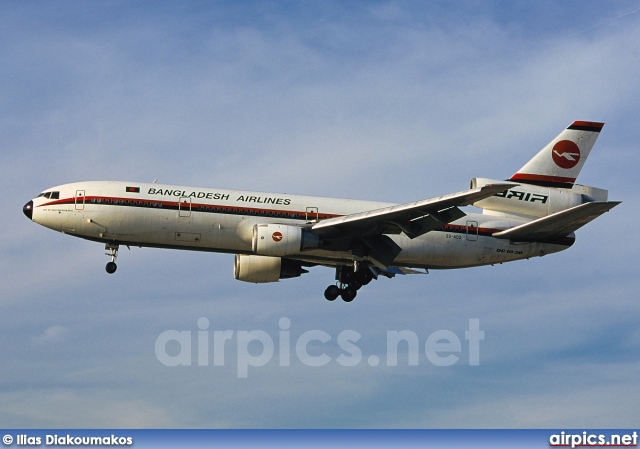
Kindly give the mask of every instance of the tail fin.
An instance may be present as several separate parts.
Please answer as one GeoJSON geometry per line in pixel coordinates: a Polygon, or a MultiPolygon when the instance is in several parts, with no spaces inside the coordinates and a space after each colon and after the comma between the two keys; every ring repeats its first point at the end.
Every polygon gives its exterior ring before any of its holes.
{"type": "Polygon", "coordinates": [[[575,121],[546,146],[534,157],[509,179],[509,181],[551,187],[562,187],[571,188],[583,166],[604,124],[604,123],[581,121],[575,121]]]}

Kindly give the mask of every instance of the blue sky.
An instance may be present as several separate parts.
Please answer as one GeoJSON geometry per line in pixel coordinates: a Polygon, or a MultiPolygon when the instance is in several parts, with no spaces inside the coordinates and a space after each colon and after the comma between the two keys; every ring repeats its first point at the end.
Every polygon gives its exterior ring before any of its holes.
{"type": "Polygon", "coordinates": [[[0,424],[9,427],[628,427],[637,425],[640,358],[640,291],[633,223],[638,222],[638,165],[640,70],[640,2],[316,2],[186,2],[3,2],[0,6],[0,159],[3,169],[0,276],[1,369],[0,374],[0,424]],[[135,248],[120,251],[118,274],[107,276],[103,246],[56,233],[26,221],[20,207],[46,187],[74,181],[115,179],[353,198],[406,202],[464,189],[472,176],[507,178],[574,119],[607,123],[578,181],[610,190],[610,198],[625,203],[578,232],[576,245],[564,253],[512,264],[380,280],[366,287],[352,304],[325,302],[321,293],[334,277],[330,269],[316,268],[301,278],[268,285],[249,285],[232,280],[233,256],[135,248]],[[223,366],[166,367],[156,359],[155,340],[166,330],[198,332],[199,318],[209,319],[209,330],[263,331],[277,342],[282,317],[289,318],[292,342],[307,331],[321,330],[333,340],[312,350],[332,356],[326,367],[309,367],[292,357],[291,366],[280,366],[277,355],[267,365],[250,369],[248,379],[238,379],[236,358],[231,350],[223,366]],[[369,355],[385,356],[387,332],[402,330],[417,334],[422,347],[418,366],[368,366],[369,355]],[[462,340],[461,362],[447,368],[430,365],[423,351],[427,337],[437,330],[449,330],[462,340]],[[337,338],[342,331],[358,331],[363,362],[354,367],[339,366],[337,338]],[[465,335],[470,319],[478,319],[484,333],[478,366],[468,366],[465,335]]]}

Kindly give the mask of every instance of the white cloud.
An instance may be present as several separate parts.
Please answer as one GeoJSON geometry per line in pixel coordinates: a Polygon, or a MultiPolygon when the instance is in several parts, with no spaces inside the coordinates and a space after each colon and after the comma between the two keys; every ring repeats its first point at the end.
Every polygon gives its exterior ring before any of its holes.
{"type": "MultiPolygon", "coordinates": [[[[563,381],[558,385],[558,376],[536,374],[539,380],[525,374],[516,388],[503,390],[496,394],[479,397],[470,397],[466,403],[449,410],[442,410],[431,422],[434,427],[468,427],[479,428],[483,427],[548,428],[618,428],[633,427],[634,396],[638,386],[627,375],[639,367],[635,364],[577,366],[560,368],[563,381]],[[545,385],[545,382],[554,382],[554,385],[545,385]]],[[[409,426],[420,426],[424,424],[415,419],[409,426]]]]}
{"type": "Polygon", "coordinates": [[[36,345],[56,344],[64,342],[66,338],[70,331],[71,330],[67,327],[59,325],[54,325],[44,330],[42,334],[38,336],[32,337],[32,343],[36,345]]]}
{"type": "Polygon", "coordinates": [[[134,428],[171,426],[174,422],[165,410],[149,402],[131,397],[131,392],[125,392],[114,389],[105,390],[97,389],[86,389],[81,391],[65,388],[56,389],[26,389],[15,392],[1,392],[0,416],[7,427],[42,428],[61,428],[73,426],[79,428],[134,428]]]}

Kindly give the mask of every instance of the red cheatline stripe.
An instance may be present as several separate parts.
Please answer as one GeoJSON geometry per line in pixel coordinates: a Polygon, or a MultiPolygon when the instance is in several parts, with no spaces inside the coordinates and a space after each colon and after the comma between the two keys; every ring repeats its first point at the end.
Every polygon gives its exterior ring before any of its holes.
{"type": "Polygon", "coordinates": [[[538,182],[561,183],[574,183],[577,178],[562,177],[556,176],[540,175],[521,173],[516,173],[508,180],[513,181],[523,181],[538,182]]]}
{"type": "MultiPolygon", "coordinates": [[[[296,211],[284,209],[274,209],[247,207],[236,205],[227,205],[200,203],[191,203],[190,212],[225,213],[240,214],[250,214],[261,215],[273,218],[290,218],[303,219],[307,217],[322,219],[333,218],[342,216],[338,214],[320,213],[308,213],[305,211],[296,211]]],[[[170,209],[176,209],[180,206],[184,207],[188,209],[187,204],[176,201],[161,201],[154,199],[143,198],[139,197],[131,198],[127,198],[99,196],[87,196],[78,200],[78,204],[82,204],[86,206],[105,205],[125,207],[134,207],[153,208],[158,207],[170,209]]],[[[67,204],[72,205],[76,203],[76,198],[66,198],[45,203],[37,207],[42,207],[67,204]]]]}

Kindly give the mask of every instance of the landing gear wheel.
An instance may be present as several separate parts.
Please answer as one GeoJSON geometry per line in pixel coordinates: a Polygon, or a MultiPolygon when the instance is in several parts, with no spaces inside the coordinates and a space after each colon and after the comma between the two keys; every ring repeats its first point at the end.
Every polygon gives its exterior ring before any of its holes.
{"type": "Polygon", "coordinates": [[[105,269],[108,274],[113,274],[117,270],[117,266],[115,262],[119,246],[118,244],[108,243],[105,246],[105,250],[110,251],[105,254],[111,257],[111,261],[107,263],[105,269]]]}
{"type": "Polygon", "coordinates": [[[348,286],[341,291],[341,296],[344,302],[350,302],[354,300],[357,294],[357,290],[353,287],[352,286],[348,286]]]}
{"type": "Polygon", "coordinates": [[[340,294],[340,289],[335,285],[331,285],[329,286],[328,286],[324,293],[325,298],[330,301],[334,301],[340,294]]]}

